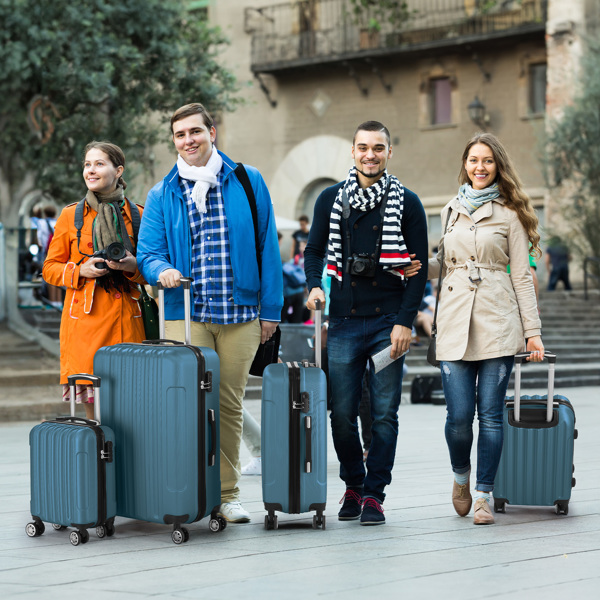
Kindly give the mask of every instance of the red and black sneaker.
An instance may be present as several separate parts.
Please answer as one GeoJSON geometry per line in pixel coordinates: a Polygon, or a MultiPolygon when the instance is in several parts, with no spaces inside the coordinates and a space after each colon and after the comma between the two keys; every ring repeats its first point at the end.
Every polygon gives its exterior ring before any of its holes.
{"type": "Polygon", "coordinates": [[[347,488],[344,495],[340,501],[340,504],[344,503],[338,514],[338,520],[357,520],[361,515],[361,510],[362,496],[355,489],[347,488]]]}
{"type": "Polygon", "coordinates": [[[385,524],[385,518],[383,509],[380,502],[373,498],[369,497],[363,499],[362,512],[360,518],[360,525],[378,525],[385,524]]]}

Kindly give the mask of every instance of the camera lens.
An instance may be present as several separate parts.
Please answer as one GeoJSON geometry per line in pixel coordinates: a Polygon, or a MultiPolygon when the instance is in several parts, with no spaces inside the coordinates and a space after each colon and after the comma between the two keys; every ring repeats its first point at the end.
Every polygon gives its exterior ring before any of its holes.
{"type": "Polygon", "coordinates": [[[112,261],[117,261],[122,259],[126,256],[124,245],[119,242],[112,242],[109,246],[105,248],[105,252],[108,259],[112,261]]]}
{"type": "Polygon", "coordinates": [[[366,266],[365,262],[361,260],[355,260],[354,265],[354,269],[355,273],[359,274],[363,272],[365,270],[366,266]]]}

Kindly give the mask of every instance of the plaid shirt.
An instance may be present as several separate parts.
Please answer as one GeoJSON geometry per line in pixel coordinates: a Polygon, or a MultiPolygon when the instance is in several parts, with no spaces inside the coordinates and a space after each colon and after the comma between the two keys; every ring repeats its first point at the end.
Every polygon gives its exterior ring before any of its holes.
{"type": "Polygon", "coordinates": [[[217,185],[209,190],[206,201],[207,212],[203,214],[199,212],[192,198],[192,192],[195,182],[180,177],[180,186],[187,204],[192,237],[192,286],[194,301],[192,316],[193,321],[227,324],[241,323],[255,320],[258,316],[258,306],[235,305],[233,298],[233,271],[231,263],[228,227],[222,194],[223,169],[217,176],[217,185]]]}

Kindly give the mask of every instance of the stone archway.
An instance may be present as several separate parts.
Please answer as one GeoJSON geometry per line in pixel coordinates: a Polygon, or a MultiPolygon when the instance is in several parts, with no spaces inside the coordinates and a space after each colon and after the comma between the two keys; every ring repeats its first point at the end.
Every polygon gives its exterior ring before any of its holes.
{"type": "Polygon", "coordinates": [[[302,212],[305,207],[306,191],[316,181],[323,180],[337,182],[345,179],[349,168],[352,164],[351,151],[352,141],[335,136],[321,135],[308,138],[293,148],[285,157],[277,169],[269,186],[270,193],[273,200],[276,214],[291,219],[296,219],[298,211],[302,212]]]}

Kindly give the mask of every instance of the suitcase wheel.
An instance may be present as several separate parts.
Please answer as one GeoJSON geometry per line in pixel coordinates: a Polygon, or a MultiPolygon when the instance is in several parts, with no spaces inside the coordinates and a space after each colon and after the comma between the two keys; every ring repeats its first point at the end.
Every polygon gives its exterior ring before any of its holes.
{"type": "Polygon", "coordinates": [[[26,534],[30,537],[39,537],[44,533],[45,529],[43,522],[39,521],[31,522],[26,525],[26,534]]]}
{"type": "Polygon", "coordinates": [[[56,524],[52,524],[52,528],[57,531],[61,531],[65,529],[66,529],[66,527],[62,525],[58,524],[54,523],[56,524]]]}
{"type": "Polygon", "coordinates": [[[211,532],[215,533],[221,531],[225,529],[227,525],[227,521],[221,516],[217,516],[210,519],[209,524],[209,528],[211,532]]]}
{"type": "Polygon", "coordinates": [[[189,531],[184,527],[179,528],[175,528],[172,533],[172,540],[175,544],[179,545],[189,540],[189,531]]]}
{"type": "Polygon", "coordinates": [[[494,499],[494,509],[496,513],[505,513],[505,509],[506,501],[501,499],[494,499]]]}
{"type": "Polygon", "coordinates": [[[72,531],[69,536],[70,543],[74,546],[87,543],[89,540],[89,533],[85,530],[79,530],[77,531],[72,531]]]}
{"type": "Polygon", "coordinates": [[[326,528],[326,516],[321,513],[322,514],[314,515],[313,517],[313,521],[312,525],[313,529],[318,529],[320,526],[324,531],[326,528]]]}
{"type": "Polygon", "coordinates": [[[278,529],[278,520],[277,515],[271,514],[267,515],[265,515],[265,528],[268,530],[274,529],[278,529]]]}
{"type": "Polygon", "coordinates": [[[562,514],[564,515],[568,515],[568,501],[559,501],[555,503],[555,513],[558,515],[562,514]]]}
{"type": "Polygon", "coordinates": [[[114,523],[107,523],[106,526],[106,534],[108,537],[112,537],[115,533],[115,528],[114,523]]]}
{"type": "Polygon", "coordinates": [[[97,537],[101,539],[105,537],[106,537],[107,533],[106,528],[104,525],[101,525],[96,527],[96,533],[97,537]]]}

